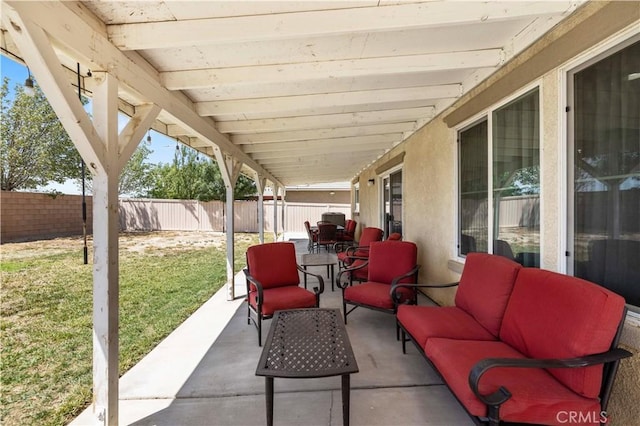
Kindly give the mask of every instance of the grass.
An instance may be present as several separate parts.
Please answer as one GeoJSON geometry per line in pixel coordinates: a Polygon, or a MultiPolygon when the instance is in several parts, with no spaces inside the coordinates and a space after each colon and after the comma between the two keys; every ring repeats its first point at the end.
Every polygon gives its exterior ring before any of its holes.
{"type": "MultiPolygon", "coordinates": [[[[92,393],[92,266],[82,264],[82,248],[75,244],[59,244],[54,248],[28,248],[31,243],[3,245],[0,266],[2,274],[0,335],[1,392],[0,423],[6,426],[31,424],[46,425],[65,425],[76,416],[91,402],[92,393]]],[[[129,247],[123,247],[121,236],[120,263],[120,374],[128,370],[217,291],[226,281],[226,251],[224,242],[203,247],[192,244],[181,244],[168,247],[147,246],[142,250],[134,243],[149,236],[127,236],[134,241],[129,247]]],[[[257,243],[257,235],[236,234],[235,270],[239,271],[244,266],[244,253],[249,245],[257,243]]]]}

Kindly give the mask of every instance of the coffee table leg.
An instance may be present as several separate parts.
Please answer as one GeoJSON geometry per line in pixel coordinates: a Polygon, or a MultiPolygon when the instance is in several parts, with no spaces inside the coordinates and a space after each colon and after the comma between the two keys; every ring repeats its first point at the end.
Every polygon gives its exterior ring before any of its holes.
{"type": "Polygon", "coordinates": [[[273,408],[274,386],[274,377],[265,377],[265,388],[266,404],[267,426],[273,426],[273,408]]]}
{"type": "Polygon", "coordinates": [[[334,266],[335,265],[331,264],[331,281],[332,293],[334,290],[334,281],[335,283],[334,274],[334,266]]]}
{"type": "MultiPolygon", "coordinates": [[[[307,274],[303,274],[304,276],[304,286],[306,290],[307,288],[307,274]]],[[[303,266],[304,270],[307,271],[307,266],[303,266]]]]}
{"type": "Polygon", "coordinates": [[[350,374],[346,374],[342,376],[342,391],[343,425],[345,426],[349,426],[350,412],[350,374]]]}

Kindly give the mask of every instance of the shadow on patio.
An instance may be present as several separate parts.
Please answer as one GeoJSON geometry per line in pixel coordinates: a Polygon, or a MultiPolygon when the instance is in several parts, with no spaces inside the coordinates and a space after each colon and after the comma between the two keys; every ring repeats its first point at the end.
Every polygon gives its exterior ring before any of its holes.
{"type": "MultiPolygon", "coordinates": [[[[120,379],[119,423],[125,425],[247,425],[266,424],[264,378],[254,376],[261,350],[258,344],[255,326],[247,324],[245,303],[242,296],[232,302],[226,301],[226,290],[223,289],[120,379]]],[[[412,344],[408,346],[407,354],[403,356],[400,343],[396,339],[394,318],[386,314],[360,308],[349,317],[347,328],[360,371],[351,377],[351,425],[455,425],[474,424],[412,344]]],[[[281,425],[342,425],[341,381],[339,376],[319,379],[275,379],[274,423],[281,425]]],[[[332,292],[328,276],[320,307],[341,308],[341,300],[339,288],[332,292]]],[[[72,425],[96,424],[90,408],[74,421],[72,425]]],[[[244,278],[241,274],[236,277],[236,295],[246,294],[244,278]]],[[[306,253],[307,240],[295,240],[298,253],[306,253]]],[[[326,275],[326,267],[316,267],[309,270],[326,275]]]]}

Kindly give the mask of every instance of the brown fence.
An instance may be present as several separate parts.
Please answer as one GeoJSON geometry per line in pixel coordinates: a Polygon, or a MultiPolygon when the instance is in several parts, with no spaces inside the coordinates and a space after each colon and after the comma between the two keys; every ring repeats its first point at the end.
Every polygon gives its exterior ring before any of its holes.
{"type": "MultiPolygon", "coordinates": [[[[63,236],[82,235],[82,197],[75,195],[60,195],[53,197],[48,194],[1,191],[1,234],[0,239],[2,243],[53,238],[63,236]]],[[[120,227],[122,231],[144,231],[167,230],[194,231],[212,231],[225,232],[225,204],[219,201],[203,202],[188,200],[121,199],[119,203],[120,227]]],[[[281,202],[278,202],[278,231],[305,233],[303,222],[308,219],[312,224],[321,219],[322,213],[330,211],[344,213],[346,217],[350,218],[350,206],[346,204],[306,203],[298,202],[286,204],[283,212],[281,202]]],[[[234,201],[234,232],[258,232],[258,205],[256,201],[234,201]]],[[[273,232],[273,201],[264,202],[264,231],[273,232]]],[[[92,198],[87,196],[87,233],[92,233],[92,198]]]]}
{"type": "MultiPolygon", "coordinates": [[[[24,241],[53,238],[62,236],[79,235],[83,234],[82,211],[82,196],[76,195],[61,195],[53,196],[48,194],[1,191],[0,207],[0,242],[7,242],[24,241]]],[[[87,196],[87,232],[92,233],[92,216],[91,212],[92,198],[87,196]]]]}

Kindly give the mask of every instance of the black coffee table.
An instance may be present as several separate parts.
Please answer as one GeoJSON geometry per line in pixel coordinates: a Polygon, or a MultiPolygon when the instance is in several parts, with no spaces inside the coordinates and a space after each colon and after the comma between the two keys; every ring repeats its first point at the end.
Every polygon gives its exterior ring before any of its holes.
{"type": "Polygon", "coordinates": [[[342,375],[342,385],[343,425],[349,425],[350,391],[350,375],[359,371],[344,324],[340,309],[327,309],[312,308],[303,309],[276,311],[256,371],[256,375],[265,377],[267,426],[273,426],[273,408],[274,378],[315,378],[342,375]]]}

